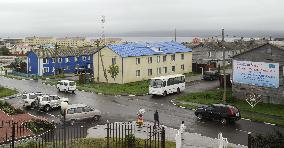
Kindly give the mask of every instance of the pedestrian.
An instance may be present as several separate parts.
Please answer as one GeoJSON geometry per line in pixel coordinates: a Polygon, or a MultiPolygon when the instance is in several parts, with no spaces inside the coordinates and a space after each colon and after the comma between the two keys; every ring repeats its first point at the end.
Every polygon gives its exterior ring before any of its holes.
{"type": "Polygon", "coordinates": [[[158,124],[159,127],[159,115],[157,109],[154,114],[154,126],[155,128],[158,124]]]}
{"type": "Polygon", "coordinates": [[[184,124],[184,122],[183,120],[180,126],[181,139],[184,140],[184,135],[183,137],[186,127],[184,124]]]}

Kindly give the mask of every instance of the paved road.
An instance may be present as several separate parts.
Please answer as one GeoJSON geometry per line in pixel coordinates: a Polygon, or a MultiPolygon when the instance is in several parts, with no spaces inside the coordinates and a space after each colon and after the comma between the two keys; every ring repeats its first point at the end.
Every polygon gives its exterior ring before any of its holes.
{"type": "MultiPolygon", "coordinates": [[[[167,126],[175,128],[179,128],[181,121],[185,121],[187,127],[187,131],[190,132],[199,133],[205,136],[216,138],[219,132],[222,132],[224,137],[227,137],[230,143],[246,145],[247,143],[247,132],[253,132],[266,134],[275,130],[279,130],[284,133],[284,128],[268,125],[261,123],[257,123],[244,120],[241,120],[232,125],[223,126],[216,122],[209,121],[207,122],[201,122],[196,119],[193,111],[179,108],[169,103],[169,101],[178,95],[170,95],[166,97],[138,96],[139,97],[117,96],[107,96],[84,92],[77,91],[76,94],[68,94],[57,92],[56,88],[54,87],[41,84],[41,81],[20,80],[8,79],[0,76],[0,85],[2,85],[15,88],[22,92],[34,92],[39,91],[51,94],[57,94],[61,96],[68,97],[71,103],[84,103],[99,109],[104,113],[100,123],[105,123],[107,119],[111,122],[116,121],[131,121],[135,120],[137,111],[141,108],[146,108],[145,119],[149,121],[153,121],[153,114],[156,109],[158,109],[161,123],[167,126]]],[[[193,92],[211,89],[219,85],[217,81],[204,82],[206,81],[200,81],[200,82],[191,84],[187,86],[186,92],[193,92]]],[[[44,116],[53,120],[59,121],[58,114],[59,116],[59,111],[53,111],[48,114],[35,111],[31,111],[32,114],[44,116]]]]}

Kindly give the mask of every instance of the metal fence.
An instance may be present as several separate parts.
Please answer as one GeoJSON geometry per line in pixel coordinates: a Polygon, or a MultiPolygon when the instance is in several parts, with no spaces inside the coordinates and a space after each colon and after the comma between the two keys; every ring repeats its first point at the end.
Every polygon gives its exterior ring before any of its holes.
{"type": "MultiPolygon", "coordinates": [[[[59,127],[54,126],[54,128],[40,133],[38,134],[34,134],[30,131],[29,127],[30,127],[29,123],[17,124],[19,123],[9,122],[4,122],[3,124],[8,124],[8,129],[6,125],[6,128],[5,137],[0,138],[0,148],[13,148],[21,145],[25,145],[26,147],[37,148],[51,147],[53,148],[68,147],[73,144],[77,142],[80,138],[86,138],[88,126],[70,126],[66,127],[62,126],[57,126],[59,127]]],[[[1,126],[0,128],[2,128],[5,126],[1,126]]]]}
{"type": "Polygon", "coordinates": [[[166,128],[157,126],[149,125],[145,125],[141,127],[137,127],[136,124],[132,123],[108,123],[107,126],[107,148],[159,148],[165,148],[165,129],[166,128]]]}

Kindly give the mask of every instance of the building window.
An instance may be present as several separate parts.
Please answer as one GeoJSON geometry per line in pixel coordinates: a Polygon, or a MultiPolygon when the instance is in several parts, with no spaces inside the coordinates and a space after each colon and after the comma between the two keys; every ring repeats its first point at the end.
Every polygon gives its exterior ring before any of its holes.
{"type": "Polygon", "coordinates": [[[48,64],[48,59],[47,58],[43,58],[43,64],[48,64]]]}
{"type": "Polygon", "coordinates": [[[152,76],[152,69],[148,69],[148,76],[152,76]]]}
{"type": "Polygon", "coordinates": [[[48,67],[44,67],[43,71],[44,69],[44,71],[42,72],[47,73],[49,72],[49,68],[48,67]]]}
{"type": "Polygon", "coordinates": [[[52,58],[52,63],[55,63],[56,59],[54,58],[52,58]]]}
{"type": "Polygon", "coordinates": [[[167,73],[167,67],[164,67],[164,73],[167,73]]]}
{"type": "Polygon", "coordinates": [[[140,64],[140,58],[136,58],[136,64],[140,64]]]}
{"type": "Polygon", "coordinates": [[[62,63],[62,58],[58,58],[58,63],[62,63]]]}
{"type": "Polygon", "coordinates": [[[79,61],[78,60],[78,57],[74,57],[75,62],[79,61]]]}
{"type": "Polygon", "coordinates": [[[157,63],[160,63],[160,56],[157,56],[157,63]]]}
{"type": "Polygon", "coordinates": [[[211,57],[211,51],[208,52],[208,57],[211,57]]]}
{"type": "Polygon", "coordinates": [[[161,74],[161,67],[157,68],[157,73],[158,75],[161,74]]]}
{"type": "Polygon", "coordinates": [[[66,70],[69,70],[69,66],[66,66],[66,70]]]}
{"type": "Polygon", "coordinates": [[[152,63],[152,57],[148,57],[148,63],[152,63]]]}
{"type": "Polygon", "coordinates": [[[29,71],[31,71],[31,66],[29,66],[29,71]]]}
{"type": "Polygon", "coordinates": [[[83,61],[86,61],[86,56],[82,56],[83,61]]]}
{"type": "Polygon", "coordinates": [[[164,55],[163,57],[163,61],[164,63],[167,59],[167,55],[164,55]]]}
{"type": "Polygon", "coordinates": [[[181,59],[184,60],[184,54],[181,54],[181,59]]]}
{"type": "Polygon", "coordinates": [[[175,61],[175,55],[171,55],[171,61],[175,61]]]}
{"type": "Polygon", "coordinates": [[[67,56],[65,59],[66,63],[70,62],[69,61],[69,58],[67,56]]]}
{"type": "Polygon", "coordinates": [[[140,75],[140,70],[136,70],[136,76],[139,77],[140,75]]]}
{"type": "Polygon", "coordinates": [[[175,72],[175,66],[172,66],[172,72],[175,72]]]}
{"type": "Polygon", "coordinates": [[[268,54],[272,54],[272,52],[271,48],[267,48],[266,53],[268,54]]]}
{"type": "Polygon", "coordinates": [[[182,70],[184,70],[184,64],[182,64],[181,67],[182,70]]]}
{"type": "Polygon", "coordinates": [[[91,60],[91,56],[88,56],[88,60],[91,60]]]}
{"type": "Polygon", "coordinates": [[[112,58],[112,65],[115,65],[116,63],[116,58],[112,58]]]}

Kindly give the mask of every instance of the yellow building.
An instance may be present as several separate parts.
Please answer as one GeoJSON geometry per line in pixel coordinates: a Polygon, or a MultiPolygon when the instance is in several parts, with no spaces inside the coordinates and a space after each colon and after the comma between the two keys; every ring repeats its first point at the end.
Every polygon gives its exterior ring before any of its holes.
{"type": "Polygon", "coordinates": [[[63,38],[57,38],[56,41],[57,45],[61,46],[72,47],[81,47],[88,46],[91,44],[85,39],[87,38],[81,37],[67,37],[63,38]]]}
{"type": "Polygon", "coordinates": [[[109,45],[102,49],[98,52],[94,54],[94,67],[94,77],[95,81],[113,83],[118,83],[120,84],[138,81],[147,80],[154,77],[175,74],[181,74],[185,73],[192,72],[192,51],[190,48],[186,48],[184,45],[174,42],[159,42],[161,43],[143,44],[132,43],[124,44],[115,44],[109,45]],[[119,73],[114,80],[108,72],[109,66],[116,64],[119,68],[119,73]]]}
{"type": "Polygon", "coordinates": [[[122,43],[122,39],[120,38],[106,38],[104,42],[102,39],[94,39],[90,40],[91,47],[92,46],[96,47],[97,45],[98,40],[99,42],[99,46],[103,46],[103,44],[107,44],[105,45],[112,44],[117,44],[122,43]]]}
{"type": "Polygon", "coordinates": [[[25,42],[26,44],[34,46],[37,45],[53,44],[55,43],[55,39],[52,37],[39,37],[33,36],[35,37],[27,37],[25,38],[25,42]]]}

